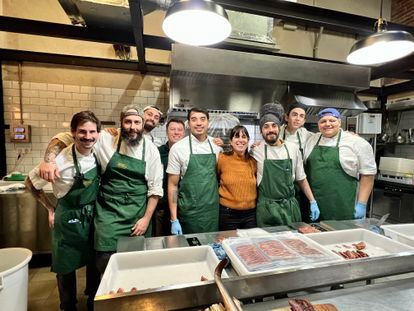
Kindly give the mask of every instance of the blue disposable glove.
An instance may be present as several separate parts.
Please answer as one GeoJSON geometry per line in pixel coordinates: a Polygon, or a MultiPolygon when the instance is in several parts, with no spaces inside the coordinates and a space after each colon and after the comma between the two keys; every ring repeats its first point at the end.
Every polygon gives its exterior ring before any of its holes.
{"type": "Polygon", "coordinates": [[[171,219],[171,233],[175,235],[181,235],[182,233],[182,229],[180,223],[178,219],[177,219],[173,221],[171,219]]]}
{"type": "Polygon", "coordinates": [[[316,201],[312,201],[311,203],[310,201],[310,218],[312,222],[317,220],[318,219],[320,215],[320,211],[318,205],[316,201]]]}
{"type": "Polygon", "coordinates": [[[358,202],[357,203],[355,206],[354,217],[356,219],[360,219],[365,218],[366,214],[366,203],[358,202]]]}

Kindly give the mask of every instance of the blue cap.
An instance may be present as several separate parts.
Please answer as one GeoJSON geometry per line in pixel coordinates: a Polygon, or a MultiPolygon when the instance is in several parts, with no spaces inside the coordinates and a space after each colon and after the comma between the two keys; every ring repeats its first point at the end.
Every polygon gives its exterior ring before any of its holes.
{"type": "Polygon", "coordinates": [[[338,118],[340,118],[340,114],[339,111],[334,108],[325,108],[319,112],[318,115],[318,119],[320,119],[325,116],[332,116],[338,118]]]}

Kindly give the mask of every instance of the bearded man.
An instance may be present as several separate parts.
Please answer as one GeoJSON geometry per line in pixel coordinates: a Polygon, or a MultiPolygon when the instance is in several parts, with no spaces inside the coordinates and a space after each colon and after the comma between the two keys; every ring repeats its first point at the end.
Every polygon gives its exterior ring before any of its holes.
{"type": "Polygon", "coordinates": [[[307,180],[299,147],[293,143],[285,141],[279,138],[280,129],[284,112],[283,107],[279,104],[266,104],[261,108],[260,128],[262,136],[265,142],[252,149],[252,156],[256,159],[257,165],[258,202],[256,212],[258,227],[271,226],[286,225],[293,222],[301,222],[301,215],[298,202],[295,197],[294,182],[295,180],[299,186],[311,203],[310,209],[312,222],[319,217],[319,210],[307,180]]]}
{"type": "MultiPolygon", "coordinates": [[[[144,121],[140,109],[134,105],[126,105],[120,115],[121,127],[114,136],[102,130],[94,148],[98,161],[101,166],[101,183],[96,204],[95,229],[95,249],[97,253],[97,266],[102,274],[111,255],[116,252],[117,242],[120,237],[140,235],[151,236],[151,218],[158,202],[159,198],[163,196],[162,182],[163,178],[163,169],[157,147],[149,140],[143,136],[143,129],[144,121]]],[[[53,181],[57,173],[54,167],[53,160],[64,146],[71,143],[72,137],[67,133],[62,133],[54,137],[47,150],[44,163],[40,166],[40,176],[46,180],[53,181]]]]}

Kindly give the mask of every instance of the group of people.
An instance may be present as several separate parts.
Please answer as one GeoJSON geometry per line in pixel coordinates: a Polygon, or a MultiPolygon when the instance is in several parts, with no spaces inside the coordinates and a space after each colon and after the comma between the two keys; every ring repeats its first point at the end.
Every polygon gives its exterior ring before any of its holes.
{"type": "Polygon", "coordinates": [[[84,111],[73,115],[70,133],[60,133],[53,138],[46,151],[45,160],[30,173],[26,185],[49,211],[49,223],[52,228],[52,271],[56,272],[62,310],[76,309],[76,268],[87,266],[87,290],[89,310],[93,308],[93,297],[111,255],[116,252],[118,238],[139,235],[153,235],[184,234],[283,225],[305,219],[311,221],[334,219],[339,220],[365,217],[366,204],[373,185],[376,168],[371,146],[362,137],[341,130],[340,112],[331,108],[324,109],[318,113],[320,133],[314,134],[303,128],[306,115],[304,107],[296,102],[285,112],[280,104],[263,105],[259,125],[264,142],[253,144],[249,151],[250,137],[245,126],[237,125],[230,132],[230,151],[224,153],[220,143],[208,134],[209,112],[199,108],[192,108],[187,115],[189,133],[186,137],[184,121],[170,118],[166,126],[168,141],[156,147],[157,140],[151,132],[160,122],[162,114],[155,106],[147,106],[143,111],[133,104],[123,107],[120,118],[121,128],[100,130],[100,122],[92,112],[84,111]],[[56,208],[52,205],[42,191],[46,181],[52,181],[54,194],[59,199],[56,208]]]}

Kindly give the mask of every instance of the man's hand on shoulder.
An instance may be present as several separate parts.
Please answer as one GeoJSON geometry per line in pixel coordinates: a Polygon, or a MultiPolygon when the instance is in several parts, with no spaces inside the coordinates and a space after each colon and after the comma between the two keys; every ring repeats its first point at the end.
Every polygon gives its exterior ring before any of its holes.
{"type": "Polygon", "coordinates": [[[42,161],[42,162],[39,166],[39,176],[43,179],[49,182],[54,182],[56,178],[60,178],[60,174],[55,163],[56,162],[49,162],[49,163],[42,161]]]}

